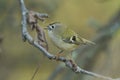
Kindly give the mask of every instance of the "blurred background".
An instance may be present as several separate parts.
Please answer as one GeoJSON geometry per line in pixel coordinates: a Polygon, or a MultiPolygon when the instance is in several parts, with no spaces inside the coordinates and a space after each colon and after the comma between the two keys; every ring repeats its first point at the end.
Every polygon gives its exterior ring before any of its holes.
{"type": "MultiPolygon", "coordinates": [[[[120,17],[120,0],[67,0],[25,0],[26,7],[30,10],[34,10],[35,11],[49,14],[50,18],[45,21],[45,23],[40,22],[41,26],[45,27],[47,25],[52,22],[54,22],[58,21],[70,27],[83,37],[90,40],[93,40],[97,43],[95,47],[87,46],[80,47],[77,51],[78,55],[75,59],[77,63],[80,67],[89,71],[90,71],[101,74],[105,76],[110,76],[114,78],[120,77],[120,69],[119,71],[120,65],[120,32],[119,28],[120,26],[119,21],[120,17]]],[[[40,67],[38,72],[36,75],[34,80],[101,80],[84,74],[76,74],[69,69],[65,67],[61,66],[61,62],[51,61],[49,59],[42,55],[40,51],[27,43],[22,42],[21,31],[21,15],[19,1],[17,0],[0,0],[0,54],[0,80],[30,80],[38,64],[40,64],[40,67]],[[57,73],[53,72],[57,70],[55,69],[58,69],[57,73]],[[55,73],[56,75],[52,75],[55,73]]],[[[53,45],[51,43],[48,38],[47,38],[51,53],[55,53],[60,49],[58,49],[53,45]]]]}

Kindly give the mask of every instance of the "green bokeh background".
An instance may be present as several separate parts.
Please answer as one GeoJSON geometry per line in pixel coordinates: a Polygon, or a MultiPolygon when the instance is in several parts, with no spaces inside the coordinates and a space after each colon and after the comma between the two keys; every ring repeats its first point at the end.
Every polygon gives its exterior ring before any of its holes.
{"type": "MultiPolygon", "coordinates": [[[[3,41],[1,45],[2,52],[0,54],[0,80],[30,80],[34,72],[34,71],[38,64],[40,64],[40,68],[39,71],[34,80],[46,80],[52,72],[54,68],[60,63],[55,61],[51,61],[41,54],[41,52],[37,49],[27,43],[22,42],[21,31],[21,14],[20,10],[19,1],[17,0],[0,0],[0,33],[3,37],[3,41]]],[[[100,26],[105,25],[118,10],[120,7],[120,0],[25,0],[25,3],[28,9],[33,10],[38,12],[47,13],[49,14],[50,18],[45,21],[45,23],[40,22],[40,24],[44,27],[49,24],[49,23],[58,21],[61,22],[70,27],[83,37],[89,39],[91,39],[95,37],[96,31],[99,27],[100,26]],[[93,22],[94,23],[98,26],[94,27],[90,24],[93,22]]],[[[120,35],[119,37],[120,32],[118,31],[115,35],[114,37],[109,45],[109,52],[113,54],[111,59],[110,60],[112,68],[108,68],[106,72],[102,69],[104,64],[105,57],[104,52],[99,55],[99,58],[96,59],[96,63],[94,64],[93,71],[98,73],[107,75],[108,76],[116,77],[120,77],[120,69],[119,71],[120,63],[119,65],[120,58],[119,60],[120,53],[119,55],[120,47],[120,35]]],[[[53,45],[51,43],[47,37],[50,48],[50,52],[55,53],[59,50],[53,45]]]]}

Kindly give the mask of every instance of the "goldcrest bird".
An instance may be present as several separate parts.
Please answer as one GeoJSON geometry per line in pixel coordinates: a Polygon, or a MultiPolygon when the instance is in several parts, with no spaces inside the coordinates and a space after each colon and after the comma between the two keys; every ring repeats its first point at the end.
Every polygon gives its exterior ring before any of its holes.
{"type": "Polygon", "coordinates": [[[51,40],[54,44],[56,46],[61,50],[60,53],[64,51],[64,50],[67,51],[71,51],[78,47],[79,45],[86,44],[90,44],[95,45],[95,43],[86,39],[85,39],[81,37],[75,32],[71,29],[64,25],[58,22],[54,22],[56,23],[49,24],[46,29],[48,30],[48,36],[49,36],[51,40]]]}

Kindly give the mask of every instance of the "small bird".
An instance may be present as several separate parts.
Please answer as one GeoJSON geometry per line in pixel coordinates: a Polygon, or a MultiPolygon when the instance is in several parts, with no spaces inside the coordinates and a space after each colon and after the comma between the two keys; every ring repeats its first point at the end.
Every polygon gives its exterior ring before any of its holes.
{"type": "Polygon", "coordinates": [[[72,51],[78,47],[79,45],[86,44],[90,44],[95,45],[95,43],[86,39],[83,38],[78,35],[78,34],[68,27],[59,22],[56,22],[49,24],[46,29],[48,30],[48,35],[53,43],[54,43],[54,45],[58,47],[61,51],[58,53],[62,53],[64,51],[72,51]]]}

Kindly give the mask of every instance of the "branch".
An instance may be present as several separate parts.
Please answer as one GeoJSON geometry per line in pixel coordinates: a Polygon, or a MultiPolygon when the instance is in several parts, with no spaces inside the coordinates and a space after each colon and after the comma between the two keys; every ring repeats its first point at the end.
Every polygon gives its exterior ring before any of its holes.
{"type": "Polygon", "coordinates": [[[28,26],[27,19],[27,15],[29,12],[26,8],[24,2],[24,0],[19,0],[20,2],[21,11],[22,15],[22,33],[23,41],[28,41],[29,43],[30,44],[39,49],[43,54],[44,55],[50,59],[63,62],[63,64],[64,62],[66,66],[76,73],[81,73],[96,77],[107,80],[117,80],[115,79],[111,79],[113,78],[103,76],[92,72],[90,72],[80,68],[75,62],[69,59],[67,59],[63,57],[57,57],[54,55],[53,55],[50,53],[44,48],[36,41],[32,38],[27,29],[27,24],[28,26]]]}

